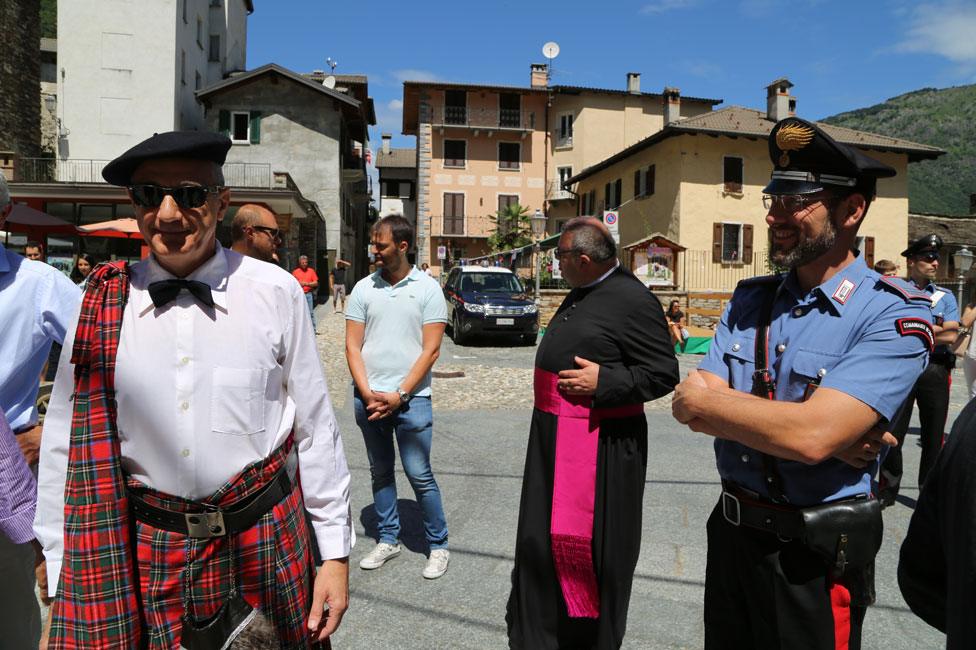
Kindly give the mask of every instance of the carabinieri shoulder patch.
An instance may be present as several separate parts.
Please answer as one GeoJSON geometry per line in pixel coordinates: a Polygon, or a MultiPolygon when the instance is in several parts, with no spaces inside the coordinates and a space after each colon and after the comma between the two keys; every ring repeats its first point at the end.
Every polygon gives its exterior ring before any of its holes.
{"type": "Polygon", "coordinates": [[[920,338],[924,341],[930,352],[934,349],[935,343],[935,336],[930,324],[923,319],[917,318],[902,318],[896,320],[896,329],[901,336],[915,336],[920,338]]]}

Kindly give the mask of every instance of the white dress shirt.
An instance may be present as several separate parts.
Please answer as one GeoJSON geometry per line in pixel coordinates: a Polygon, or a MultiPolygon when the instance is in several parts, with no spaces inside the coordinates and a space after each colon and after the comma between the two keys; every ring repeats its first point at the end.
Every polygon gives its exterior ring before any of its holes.
{"type": "MultiPolygon", "coordinates": [[[[127,474],[156,490],[194,500],[209,496],[247,465],[267,457],[294,431],[304,498],[323,559],[347,557],[354,540],[349,497],[350,477],[302,289],[290,274],[276,266],[218,247],[214,256],[187,278],[211,285],[215,307],[205,307],[184,289],[173,302],[155,309],[146,287],[152,282],[173,277],[152,258],[132,265],[129,298],[124,312],[116,364],[117,420],[123,468],[127,474]]],[[[34,528],[48,563],[50,592],[56,591],[63,550],[64,493],[71,422],[74,368],[70,360],[76,326],[69,328],[44,427],[38,483],[38,505],[34,528]]]]}

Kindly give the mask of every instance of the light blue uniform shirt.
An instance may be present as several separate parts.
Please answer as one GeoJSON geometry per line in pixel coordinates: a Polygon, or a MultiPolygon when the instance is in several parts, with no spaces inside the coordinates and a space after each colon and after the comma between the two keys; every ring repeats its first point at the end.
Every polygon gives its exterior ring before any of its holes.
{"type": "Polygon", "coordinates": [[[48,357],[52,341],[63,342],[67,327],[73,322],[79,308],[82,292],[70,279],[53,267],[41,262],[29,260],[7,250],[0,244],[0,407],[14,432],[38,421],[36,402],[41,372],[48,357]]]}
{"type": "MultiPolygon", "coordinates": [[[[365,333],[362,354],[370,387],[374,391],[387,392],[396,391],[422,352],[422,328],[429,323],[448,323],[446,303],[441,288],[437,281],[414,267],[407,276],[395,285],[390,285],[379,270],[357,282],[349,297],[346,312],[346,319],[365,323],[365,333]]],[[[431,377],[429,372],[412,391],[412,395],[427,396],[431,394],[431,377]]]]}
{"type": "MultiPolygon", "coordinates": [[[[883,423],[892,419],[926,364],[931,343],[930,312],[927,295],[906,293],[905,284],[883,279],[858,258],[827,281],[807,292],[800,287],[794,274],[757,278],[740,283],[723,315],[709,352],[699,368],[727,380],[733,389],[752,392],[757,324],[765,296],[779,288],[769,329],[769,364],[776,387],[775,398],[780,401],[803,402],[809,386],[820,376],[820,387],[842,391],[875,409],[883,423]]],[[[787,500],[795,505],[806,506],[869,492],[878,461],[861,470],[833,458],[815,465],[779,459],[776,463],[787,500]]],[[[768,497],[760,453],[738,442],[715,440],[716,461],[721,477],[768,497]]]]}
{"type": "MultiPolygon", "coordinates": [[[[908,285],[917,291],[927,294],[930,298],[934,298],[937,291],[943,293],[935,302],[930,304],[932,323],[960,321],[960,314],[957,300],[950,290],[931,283],[920,289],[909,280],[908,285]]],[[[936,350],[941,356],[946,357],[951,354],[949,346],[945,344],[936,345],[936,350]]]]}

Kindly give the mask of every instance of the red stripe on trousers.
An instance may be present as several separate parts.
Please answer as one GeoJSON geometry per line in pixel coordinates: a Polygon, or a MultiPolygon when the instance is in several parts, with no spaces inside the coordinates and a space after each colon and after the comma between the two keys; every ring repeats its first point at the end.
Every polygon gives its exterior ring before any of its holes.
{"type": "Polygon", "coordinates": [[[834,624],[835,640],[835,650],[848,650],[851,630],[851,599],[849,590],[842,583],[830,582],[830,598],[834,624]]]}

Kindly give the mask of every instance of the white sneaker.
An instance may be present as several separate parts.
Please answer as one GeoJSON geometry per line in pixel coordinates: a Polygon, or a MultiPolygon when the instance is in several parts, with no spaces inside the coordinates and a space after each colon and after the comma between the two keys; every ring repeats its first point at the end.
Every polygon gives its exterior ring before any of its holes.
{"type": "Polygon", "coordinates": [[[434,549],[431,552],[426,565],[422,573],[423,577],[427,579],[436,579],[442,576],[447,571],[450,555],[448,549],[434,549]]]}
{"type": "Polygon", "coordinates": [[[389,560],[399,555],[401,551],[400,545],[380,542],[360,561],[359,565],[361,569],[368,570],[378,569],[382,566],[389,560]]]}

